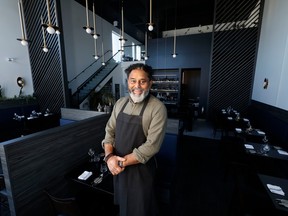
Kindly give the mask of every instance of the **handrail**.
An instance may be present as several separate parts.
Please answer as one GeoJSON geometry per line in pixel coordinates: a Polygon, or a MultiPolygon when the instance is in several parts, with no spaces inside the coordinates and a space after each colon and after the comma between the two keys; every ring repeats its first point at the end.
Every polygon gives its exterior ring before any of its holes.
{"type": "Polygon", "coordinates": [[[74,80],[75,80],[89,68],[92,66],[99,60],[109,52],[112,52],[112,50],[108,50],[104,53],[105,54],[101,56],[96,60],[94,61],[83,70],[72,79],[73,80],[68,81],[68,84],[72,82],[74,80]]]}
{"type": "MultiPolygon", "coordinates": [[[[101,66],[100,68],[88,78],[87,78],[85,82],[84,82],[79,86],[77,87],[77,91],[75,93],[79,92],[80,89],[92,78],[95,74],[96,73],[97,73],[98,70],[106,66],[101,66]]],[[[108,62],[116,56],[120,51],[119,51],[116,53],[105,62],[108,62]]]]}

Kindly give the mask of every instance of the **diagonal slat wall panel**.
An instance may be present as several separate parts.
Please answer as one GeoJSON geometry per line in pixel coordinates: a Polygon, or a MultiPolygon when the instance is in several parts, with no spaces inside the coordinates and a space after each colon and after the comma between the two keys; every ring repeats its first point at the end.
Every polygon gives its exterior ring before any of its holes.
{"type": "MultiPolygon", "coordinates": [[[[27,38],[32,41],[29,44],[29,52],[31,67],[34,89],[34,93],[37,98],[41,111],[45,111],[47,108],[54,113],[60,113],[60,109],[66,105],[67,85],[64,81],[66,78],[66,73],[64,73],[62,65],[61,48],[61,35],[54,34],[52,35],[45,31],[46,42],[49,50],[46,54],[42,49],[43,45],[43,38],[41,22],[41,15],[43,18],[44,23],[48,23],[48,16],[46,0],[33,1],[23,0],[24,12],[26,22],[27,38]]],[[[58,14],[60,10],[56,0],[50,0],[50,9],[51,21],[53,25],[56,25],[55,3],[57,4],[58,14]]]]}
{"type": "Polygon", "coordinates": [[[256,58],[262,14],[264,4],[264,0],[243,1],[241,0],[216,0],[213,39],[211,69],[209,99],[209,110],[210,118],[214,111],[232,106],[235,109],[241,112],[246,110],[250,102],[253,82],[256,58]]]}

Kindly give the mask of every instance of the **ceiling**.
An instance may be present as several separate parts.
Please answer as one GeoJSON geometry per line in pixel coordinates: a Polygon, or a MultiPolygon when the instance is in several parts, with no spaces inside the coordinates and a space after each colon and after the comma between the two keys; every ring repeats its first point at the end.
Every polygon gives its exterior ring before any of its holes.
{"type": "MultiPolygon", "coordinates": [[[[154,24],[154,30],[148,33],[148,38],[157,38],[162,37],[162,32],[169,30],[186,28],[213,24],[214,4],[214,0],[152,0],[152,21],[154,24]]],[[[95,2],[95,10],[96,14],[113,24],[113,21],[118,21],[118,25],[121,29],[121,11],[122,3],[123,1],[124,21],[124,28],[125,32],[144,44],[145,38],[145,32],[147,29],[147,23],[149,23],[150,15],[150,0],[88,0],[89,9],[92,11],[93,2],[95,2]]],[[[84,6],[85,6],[85,0],[74,0],[84,6]]]]}

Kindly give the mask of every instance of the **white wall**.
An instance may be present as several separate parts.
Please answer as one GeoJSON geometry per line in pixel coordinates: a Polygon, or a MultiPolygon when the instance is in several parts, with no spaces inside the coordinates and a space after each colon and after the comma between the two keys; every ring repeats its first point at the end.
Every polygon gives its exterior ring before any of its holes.
{"type": "MultiPolygon", "coordinates": [[[[86,11],[84,7],[75,1],[69,0],[70,1],[61,1],[62,19],[63,23],[64,39],[66,59],[68,75],[68,81],[72,80],[75,77],[89,65],[96,60],[92,57],[95,53],[94,40],[91,35],[87,34],[83,28],[83,26],[86,26],[86,11]]],[[[113,51],[112,50],[112,31],[119,32],[120,30],[108,22],[97,15],[96,14],[96,25],[97,33],[101,35],[97,40],[97,54],[102,56],[102,41],[103,45],[104,53],[109,50],[113,51]]],[[[78,80],[71,82],[70,86],[73,92],[75,91],[76,87],[80,84],[87,78],[95,72],[95,70],[88,70],[85,76],[80,75],[78,80]]],[[[133,41],[136,44],[140,44],[140,43],[128,35],[124,34],[127,41],[125,45],[131,45],[133,41]]],[[[93,26],[93,15],[92,11],[89,11],[89,23],[92,28],[93,26]]],[[[126,55],[132,55],[131,51],[132,50],[128,48],[124,50],[126,55]]],[[[106,62],[112,55],[112,51],[105,58],[106,62]]],[[[99,68],[101,64],[101,58],[97,63],[99,68]]],[[[97,14],[97,7],[95,7],[96,13],[97,14]]]]}
{"type": "Polygon", "coordinates": [[[23,95],[32,95],[34,91],[33,87],[30,64],[28,52],[28,47],[24,47],[17,39],[22,37],[20,25],[20,20],[18,10],[18,0],[1,0],[0,11],[0,72],[0,84],[3,90],[3,96],[9,98],[20,95],[19,94],[20,89],[16,81],[18,77],[22,77],[25,81],[25,85],[23,89],[23,95]],[[13,58],[15,61],[7,61],[8,58],[13,58]]]}
{"type": "MultiPolygon", "coordinates": [[[[16,40],[17,38],[21,38],[20,20],[18,10],[18,0],[1,0],[0,7],[0,31],[1,35],[0,42],[0,84],[3,89],[4,96],[10,98],[16,95],[18,96],[20,88],[18,86],[16,81],[19,76],[24,77],[26,84],[23,90],[23,95],[32,95],[34,91],[33,87],[28,48],[21,45],[20,41],[16,40]],[[7,58],[12,58],[16,60],[8,63],[7,58]]],[[[94,61],[94,40],[91,36],[87,34],[83,28],[86,24],[86,14],[85,7],[73,0],[66,0],[61,2],[63,26],[59,26],[62,30],[64,37],[68,82],[72,79],[94,61]]],[[[108,50],[112,50],[112,30],[119,32],[119,29],[115,27],[111,24],[97,16],[96,18],[97,22],[96,26],[98,30],[97,32],[101,35],[98,42],[98,54],[102,55],[102,39],[104,46],[104,52],[108,50]]],[[[130,45],[133,43],[138,44],[140,43],[128,35],[124,35],[128,40],[126,45],[130,45]]],[[[93,26],[92,12],[89,10],[90,24],[93,26]]],[[[132,53],[127,53],[127,55],[132,55],[132,53]]],[[[87,74],[86,79],[89,75],[91,74],[87,74]]]]}
{"type": "Polygon", "coordinates": [[[263,21],[257,60],[256,69],[253,88],[252,99],[260,102],[286,110],[288,110],[288,84],[288,27],[287,23],[288,15],[287,11],[288,7],[288,0],[266,0],[265,3],[263,21]],[[268,78],[269,84],[267,89],[263,89],[263,83],[265,78],[268,78]]]}

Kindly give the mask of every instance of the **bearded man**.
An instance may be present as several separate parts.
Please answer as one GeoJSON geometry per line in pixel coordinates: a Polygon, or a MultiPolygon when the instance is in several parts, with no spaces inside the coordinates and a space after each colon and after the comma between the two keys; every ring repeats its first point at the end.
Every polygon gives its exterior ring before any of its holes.
{"type": "Polygon", "coordinates": [[[108,168],[113,176],[114,186],[114,203],[119,206],[119,216],[152,216],[157,215],[157,205],[154,187],[156,164],[155,154],[159,151],[165,135],[167,120],[167,111],[165,105],[158,99],[149,93],[152,85],[152,68],[146,64],[137,63],[129,66],[126,70],[129,95],[118,100],[115,104],[113,110],[105,128],[106,134],[102,144],[105,154],[104,160],[107,164],[108,168]]]}

